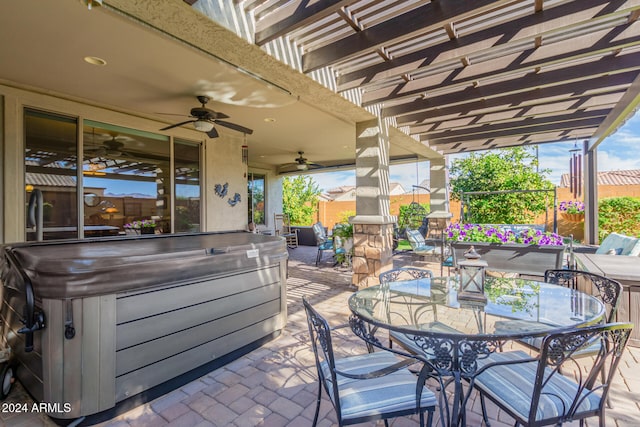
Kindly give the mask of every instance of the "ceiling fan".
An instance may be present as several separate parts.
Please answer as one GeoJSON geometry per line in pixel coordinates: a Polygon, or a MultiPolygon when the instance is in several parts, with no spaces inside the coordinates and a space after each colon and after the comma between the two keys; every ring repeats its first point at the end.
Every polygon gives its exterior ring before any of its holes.
{"type": "Polygon", "coordinates": [[[221,120],[220,119],[230,118],[226,114],[215,111],[205,107],[210,98],[206,96],[197,96],[198,101],[202,104],[200,107],[195,107],[190,110],[189,116],[191,119],[162,128],[161,131],[170,129],[184,125],[188,123],[193,123],[194,128],[199,131],[204,132],[211,138],[217,138],[219,135],[213,124],[216,124],[222,126],[247,134],[252,134],[254,130],[233,123],[221,120]]]}
{"type": "Polygon", "coordinates": [[[296,170],[301,171],[305,171],[311,169],[321,168],[323,166],[314,162],[310,162],[303,156],[304,152],[302,151],[298,151],[299,157],[295,158],[293,163],[284,164],[279,167],[279,172],[292,172],[296,170]]]}
{"type": "Polygon", "coordinates": [[[123,136],[119,136],[116,134],[110,134],[111,138],[104,141],[99,146],[91,148],[87,148],[85,151],[90,155],[96,157],[103,157],[107,156],[112,157],[119,157],[124,155],[128,156],[129,154],[124,152],[123,149],[125,144],[119,139],[129,140],[130,138],[123,136]]]}

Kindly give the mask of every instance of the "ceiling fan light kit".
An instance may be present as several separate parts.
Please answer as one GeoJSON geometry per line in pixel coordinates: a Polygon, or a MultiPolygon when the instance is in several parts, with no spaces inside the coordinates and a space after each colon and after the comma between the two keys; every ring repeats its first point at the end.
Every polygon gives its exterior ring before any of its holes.
{"type": "Polygon", "coordinates": [[[197,120],[193,123],[195,129],[202,132],[208,132],[212,130],[214,126],[213,123],[203,120],[197,120]]]}
{"type": "Polygon", "coordinates": [[[237,124],[221,120],[222,119],[230,118],[226,114],[214,111],[204,106],[209,102],[210,98],[206,96],[197,96],[198,101],[201,103],[201,106],[192,108],[189,115],[190,120],[183,121],[160,129],[162,131],[185,125],[189,123],[193,123],[194,128],[199,131],[204,132],[211,138],[217,138],[219,135],[214,126],[216,124],[245,134],[252,134],[253,130],[237,124]]]}
{"type": "Polygon", "coordinates": [[[303,156],[304,152],[302,151],[298,151],[298,157],[294,159],[294,162],[282,165],[279,168],[280,173],[294,172],[296,171],[306,171],[310,169],[315,169],[322,168],[323,166],[314,162],[310,162],[303,156]]]}

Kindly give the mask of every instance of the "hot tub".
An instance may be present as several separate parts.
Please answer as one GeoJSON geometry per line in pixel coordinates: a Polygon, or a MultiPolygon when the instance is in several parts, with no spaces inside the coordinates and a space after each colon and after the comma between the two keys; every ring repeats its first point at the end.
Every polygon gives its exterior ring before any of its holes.
{"type": "Polygon", "coordinates": [[[119,402],[216,360],[238,353],[278,334],[286,324],[286,270],[287,250],[283,239],[256,234],[235,232],[218,234],[212,233],[11,244],[3,247],[0,263],[3,284],[2,327],[4,344],[12,347],[17,365],[17,377],[35,399],[48,404],[51,416],[58,418],[74,418],[98,413],[112,408],[119,402]]]}

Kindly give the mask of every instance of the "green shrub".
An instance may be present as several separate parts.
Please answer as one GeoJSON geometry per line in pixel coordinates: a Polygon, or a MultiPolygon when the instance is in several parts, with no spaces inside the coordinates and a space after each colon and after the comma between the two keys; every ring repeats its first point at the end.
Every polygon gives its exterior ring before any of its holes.
{"type": "Polygon", "coordinates": [[[640,198],[626,197],[618,197],[614,198],[609,198],[598,200],[599,208],[598,213],[599,221],[599,237],[601,240],[611,233],[614,232],[632,236],[640,237],[640,198]]]}
{"type": "Polygon", "coordinates": [[[338,215],[338,223],[347,223],[349,222],[349,218],[356,215],[356,212],[352,210],[344,210],[346,211],[341,211],[338,215]]]}

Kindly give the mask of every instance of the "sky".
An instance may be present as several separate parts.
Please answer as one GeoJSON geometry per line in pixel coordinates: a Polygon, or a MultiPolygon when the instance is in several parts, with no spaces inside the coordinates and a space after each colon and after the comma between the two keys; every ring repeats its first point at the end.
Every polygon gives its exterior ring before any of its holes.
{"type": "MultiPolygon", "coordinates": [[[[607,138],[598,146],[597,155],[597,165],[599,171],[640,169],[640,112],[630,119],[612,135],[607,138]]],[[[547,143],[539,146],[539,168],[552,170],[548,177],[554,185],[559,185],[561,175],[569,172],[570,149],[574,148],[575,142],[547,143]]],[[[429,176],[429,162],[419,162],[417,170],[415,163],[390,166],[390,182],[400,182],[408,193],[412,190],[412,185],[416,185],[429,176]]],[[[355,185],[355,170],[312,174],[311,176],[323,192],[344,185],[355,185]]],[[[450,163],[461,155],[452,155],[448,157],[450,163]]],[[[578,143],[578,148],[582,147],[581,139],[578,143]]]]}

